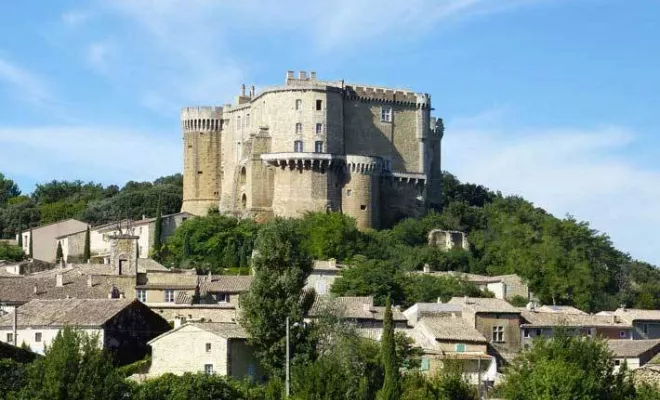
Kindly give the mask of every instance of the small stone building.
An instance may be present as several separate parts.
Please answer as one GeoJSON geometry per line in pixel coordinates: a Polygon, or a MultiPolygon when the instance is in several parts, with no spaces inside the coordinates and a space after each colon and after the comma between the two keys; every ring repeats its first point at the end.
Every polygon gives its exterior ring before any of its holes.
{"type": "Polygon", "coordinates": [[[340,276],[341,268],[334,259],[325,261],[317,260],[314,263],[313,269],[307,279],[305,289],[314,289],[318,295],[325,295],[329,294],[332,285],[336,279],[340,276]]]}
{"type": "Polygon", "coordinates": [[[55,262],[56,258],[58,240],[56,238],[61,236],[83,232],[87,229],[88,224],[74,219],[68,219],[33,228],[29,230],[22,231],[19,235],[22,235],[22,247],[24,252],[28,255],[30,242],[32,240],[32,258],[42,261],[51,262],[55,262]]]}
{"type": "Polygon", "coordinates": [[[608,340],[607,344],[614,357],[615,367],[618,370],[623,363],[625,362],[629,370],[635,370],[645,365],[660,352],[660,340],[631,340],[608,340]]]}
{"type": "Polygon", "coordinates": [[[475,284],[480,290],[492,292],[496,299],[504,299],[509,300],[515,297],[521,297],[525,299],[530,300],[533,296],[527,284],[519,276],[514,274],[494,276],[490,276],[475,274],[465,273],[457,271],[432,271],[426,265],[421,273],[444,277],[449,276],[464,280],[475,284]]]}
{"type": "Polygon", "coordinates": [[[615,315],[630,324],[634,327],[633,334],[635,340],[644,339],[660,339],[660,310],[631,309],[625,308],[620,308],[609,314],[615,315]]]}
{"type": "Polygon", "coordinates": [[[452,249],[458,249],[469,250],[469,245],[467,240],[467,236],[464,232],[436,229],[429,231],[428,238],[428,245],[432,247],[437,247],[445,251],[448,251],[452,249]]]}
{"type": "Polygon", "coordinates": [[[68,326],[89,334],[98,336],[100,346],[113,352],[120,363],[126,364],[142,358],[148,353],[147,342],[170,329],[169,323],[138,301],[123,299],[62,299],[58,300],[34,300],[16,309],[17,328],[15,333],[13,327],[14,313],[0,317],[0,340],[8,343],[27,344],[33,351],[42,354],[63,328],[68,326]]]}
{"type": "MultiPolygon", "coordinates": [[[[332,313],[346,321],[353,323],[358,328],[382,328],[385,311],[385,307],[381,306],[374,306],[373,297],[337,297],[329,295],[318,295],[315,300],[306,318],[309,320],[313,320],[321,316],[325,312],[332,313]]],[[[392,307],[393,321],[396,328],[407,328],[407,319],[397,306],[392,307]]]]}
{"type": "Polygon", "coordinates": [[[252,349],[247,343],[247,334],[242,327],[235,323],[197,322],[185,324],[150,341],[149,344],[152,349],[152,361],[148,377],[155,377],[168,373],[179,375],[189,372],[194,373],[200,372],[231,377],[237,379],[249,378],[262,381],[264,374],[255,357],[252,349]]]}

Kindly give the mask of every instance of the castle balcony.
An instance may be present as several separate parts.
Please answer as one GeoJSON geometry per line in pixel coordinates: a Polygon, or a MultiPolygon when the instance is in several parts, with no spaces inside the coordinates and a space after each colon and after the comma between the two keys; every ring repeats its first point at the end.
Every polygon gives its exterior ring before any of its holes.
{"type": "Polygon", "coordinates": [[[345,165],[345,156],[327,153],[293,152],[285,152],[283,153],[267,153],[261,154],[262,161],[268,165],[285,169],[285,168],[303,170],[324,170],[333,167],[339,167],[345,165]]]}
{"type": "Polygon", "coordinates": [[[385,176],[399,183],[405,183],[415,185],[425,185],[427,180],[427,175],[420,173],[398,172],[391,172],[385,176]]]}

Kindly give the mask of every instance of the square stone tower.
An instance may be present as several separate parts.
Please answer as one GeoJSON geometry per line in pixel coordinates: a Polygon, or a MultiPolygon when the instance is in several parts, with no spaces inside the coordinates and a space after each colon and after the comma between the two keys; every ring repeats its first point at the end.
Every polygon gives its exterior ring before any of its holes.
{"type": "Polygon", "coordinates": [[[138,241],[139,237],[131,234],[125,234],[120,234],[109,236],[110,244],[110,264],[114,275],[130,275],[137,276],[138,248],[138,241]]]}

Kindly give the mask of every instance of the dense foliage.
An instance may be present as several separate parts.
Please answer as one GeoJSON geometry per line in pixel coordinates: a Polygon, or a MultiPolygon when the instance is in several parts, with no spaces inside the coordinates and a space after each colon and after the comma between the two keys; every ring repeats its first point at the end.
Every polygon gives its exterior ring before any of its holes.
{"type": "Polygon", "coordinates": [[[25,255],[21,247],[12,245],[5,242],[0,242],[0,260],[9,261],[20,261],[24,259],[25,255]]]}
{"type": "Polygon", "coordinates": [[[178,174],[157,179],[153,182],[128,182],[122,189],[115,185],[105,186],[91,182],[87,183],[80,181],[54,181],[37,185],[32,194],[23,196],[15,182],[6,178],[0,172],[0,237],[12,237],[19,231],[69,218],[75,218],[96,225],[124,218],[139,219],[143,216],[154,217],[160,200],[163,214],[170,214],[180,211],[182,199],[182,176],[178,174]]]}

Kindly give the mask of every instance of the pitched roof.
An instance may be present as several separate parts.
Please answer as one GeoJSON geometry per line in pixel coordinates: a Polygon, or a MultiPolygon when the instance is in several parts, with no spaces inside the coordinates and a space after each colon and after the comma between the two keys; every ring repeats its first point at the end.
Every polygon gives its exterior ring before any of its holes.
{"type": "MultiPolygon", "coordinates": [[[[341,297],[337,297],[325,295],[318,295],[308,314],[309,317],[318,317],[327,305],[337,309],[343,318],[349,319],[368,320],[384,320],[385,307],[373,306],[373,297],[355,297],[351,296],[341,297]]],[[[393,321],[406,321],[406,318],[397,307],[392,307],[393,321]]]]}
{"type": "Polygon", "coordinates": [[[614,311],[614,315],[616,315],[630,323],[637,320],[660,321],[660,310],[633,309],[624,308],[620,308],[614,311]]]}
{"type": "MultiPolygon", "coordinates": [[[[58,327],[67,325],[74,326],[100,327],[119,312],[130,305],[133,301],[125,299],[64,299],[60,300],[33,300],[26,304],[17,308],[17,319],[19,327],[34,326],[47,326],[58,327]]],[[[0,318],[0,326],[5,328],[12,327],[14,316],[8,314],[0,318]]]]}
{"type": "Polygon", "coordinates": [[[631,325],[612,316],[580,314],[569,314],[546,312],[523,311],[521,314],[525,321],[520,325],[523,327],[557,327],[561,326],[572,327],[610,327],[631,328],[631,325]]]}
{"type": "Polygon", "coordinates": [[[69,219],[65,219],[42,225],[28,229],[21,231],[22,235],[24,233],[28,233],[31,231],[33,232],[41,229],[44,228],[55,225],[71,221],[79,222],[78,223],[87,225],[85,222],[77,220],[74,218],[67,218],[69,219]]]}
{"type": "Polygon", "coordinates": [[[193,327],[203,330],[223,338],[226,339],[248,339],[248,334],[238,323],[218,322],[189,322],[162,334],[148,342],[150,345],[157,341],[165,337],[176,333],[184,328],[193,327]]]}
{"type": "Polygon", "coordinates": [[[565,314],[588,315],[587,313],[583,311],[571,306],[555,305],[544,305],[539,307],[534,311],[540,312],[561,313],[565,314]]]}
{"type": "Polygon", "coordinates": [[[254,277],[247,275],[212,275],[210,281],[207,279],[203,282],[200,288],[202,292],[226,292],[235,293],[248,291],[254,277]]]}
{"type": "Polygon", "coordinates": [[[614,355],[616,357],[638,357],[649,351],[653,351],[656,355],[660,350],[660,338],[655,340],[608,340],[607,343],[610,350],[614,355]]]}
{"type": "Polygon", "coordinates": [[[447,303],[460,305],[465,310],[477,313],[511,313],[520,314],[520,310],[510,304],[504,300],[493,298],[484,298],[462,297],[454,297],[447,303]]]}
{"type": "Polygon", "coordinates": [[[461,341],[481,343],[487,343],[486,338],[473,327],[469,325],[466,321],[459,317],[422,317],[417,323],[416,327],[433,337],[438,341],[461,341]]]}

